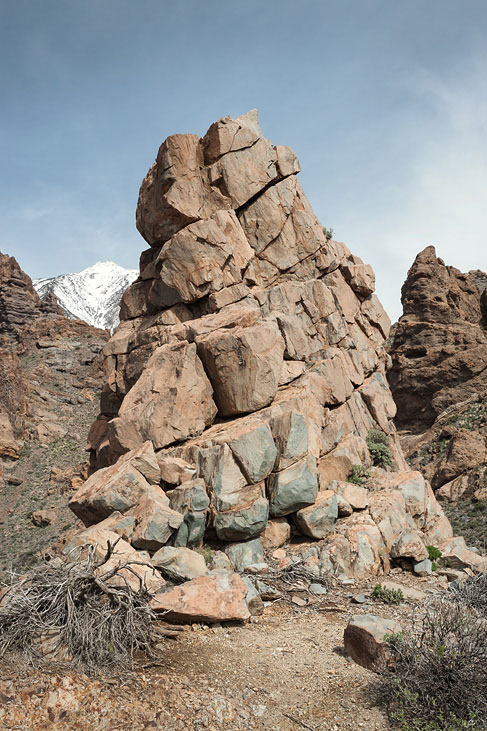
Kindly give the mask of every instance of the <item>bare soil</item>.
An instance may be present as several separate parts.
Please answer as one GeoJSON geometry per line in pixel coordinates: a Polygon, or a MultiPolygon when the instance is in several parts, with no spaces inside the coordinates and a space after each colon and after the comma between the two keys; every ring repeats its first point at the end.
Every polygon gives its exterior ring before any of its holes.
{"type": "MultiPolygon", "coordinates": [[[[343,633],[350,616],[367,612],[395,618],[406,628],[419,607],[405,602],[395,607],[375,603],[369,598],[365,604],[354,604],[351,596],[360,592],[368,595],[376,583],[376,578],[361,585],[331,590],[318,604],[301,609],[288,602],[277,602],[267,607],[263,615],[244,625],[207,627],[196,624],[179,632],[176,640],[166,639],[159,647],[159,655],[156,659],[139,658],[133,670],[102,673],[94,679],[61,666],[47,666],[41,670],[3,663],[0,685],[0,728],[22,731],[73,730],[141,731],[147,729],[170,731],[251,731],[261,729],[280,731],[311,729],[315,731],[339,731],[362,729],[369,731],[390,731],[390,724],[380,709],[375,706],[371,686],[373,674],[353,663],[343,652],[343,633]]],[[[437,577],[419,579],[402,573],[394,576],[394,580],[429,592],[442,590],[437,577]]]]}

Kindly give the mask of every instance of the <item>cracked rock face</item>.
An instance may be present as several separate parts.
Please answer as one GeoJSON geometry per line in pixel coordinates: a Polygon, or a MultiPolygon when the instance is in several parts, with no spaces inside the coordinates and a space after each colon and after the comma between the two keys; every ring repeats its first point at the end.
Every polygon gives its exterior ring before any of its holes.
{"type": "Polygon", "coordinates": [[[483,389],[487,364],[487,339],[482,325],[485,314],[484,305],[487,277],[480,272],[464,273],[437,258],[434,246],[429,246],[417,255],[402,288],[403,315],[397,324],[389,351],[392,358],[392,366],[388,373],[388,380],[398,408],[397,425],[418,432],[430,427],[441,412],[453,404],[463,401],[483,389]]]}
{"type": "MultiPolygon", "coordinates": [[[[260,130],[255,110],[236,119],[227,117],[213,124],[201,141],[194,135],[173,135],[164,142],[140,189],[136,226],[151,247],[141,254],[139,279],[125,292],[121,308],[122,321],[104,350],[107,376],[101,399],[101,414],[91,431],[92,468],[116,470],[119,463],[129,475],[131,461],[139,448],[153,449],[160,469],[160,487],[153,485],[114,521],[121,531],[133,524],[132,544],[153,551],[165,543],[178,547],[214,540],[229,547],[231,561],[244,541],[259,548],[250,563],[262,561],[260,537],[279,525],[279,533],[289,537],[292,528],[316,540],[333,541],[323,555],[323,566],[341,572],[377,572],[387,552],[382,534],[368,511],[368,501],[346,500],[339,493],[354,464],[371,465],[365,439],[370,428],[387,431],[397,469],[407,469],[393,426],[395,407],[385,377],[385,342],[390,322],[374,293],[374,272],[341,243],[327,239],[297,179],[300,164],[291,149],[266,141],[260,130]],[[179,523],[154,491],[169,495],[171,511],[181,514],[179,523]]],[[[90,490],[72,498],[72,507],[82,504],[85,514],[107,516],[99,507],[107,473],[102,470],[90,476],[90,490]],[[90,496],[97,496],[98,504],[90,506],[90,496]]],[[[428,531],[442,515],[440,508],[428,521],[428,531]]],[[[391,533],[391,545],[403,530],[398,526],[391,533]]]]}
{"type": "Polygon", "coordinates": [[[487,306],[487,274],[480,271],[462,272],[437,258],[434,247],[429,246],[417,255],[402,289],[403,314],[396,326],[389,350],[392,362],[388,378],[398,409],[396,425],[410,432],[402,441],[411,466],[420,467],[441,499],[454,502],[461,498],[485,499],[487,432],[487,390],[486,386],[487,348],[486,318],[487,306]]]}

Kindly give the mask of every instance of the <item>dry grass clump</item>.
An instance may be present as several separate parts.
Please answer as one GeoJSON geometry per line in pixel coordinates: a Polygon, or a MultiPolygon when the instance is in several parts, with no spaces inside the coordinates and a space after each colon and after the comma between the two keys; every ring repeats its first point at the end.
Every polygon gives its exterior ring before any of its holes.
{"type": "Polygon", "coordinates": [[[103,666],[125,666],[131,664],[135,652],[139,650],[149,654],[160,637],[154,630],[155,615],[150,606],[151,595],[133,568],[139,562],[107,563],[115,554],[115,542],[101,559],[97,560],[94,546],[85,546],[76,560],[44,562],[22,577],[13,576],[2,598],[0,606],[0,658],[10,652],[19,652],[31,662],[39,662],[42,658],[41,646],[49,639],[55,638],[52,655],[70,661],[90,673],[103,666]],[[134,590],[127,579],[127,575],[138,578],[138,587],[134,590]]]}
{"type": "Polygon", "coordinates": [[[479,611],[465,603],[444,598],[433,600],[428,604],[412,633],[407,636],[400,635],[390,638],[389,644],[395,658],[394,667],[383,671],[376,688],[381,702],[386,708],[391,722],[404,731],[480,731],[485,728],[485,720],[487,712],[487,620],[479,611]]]}

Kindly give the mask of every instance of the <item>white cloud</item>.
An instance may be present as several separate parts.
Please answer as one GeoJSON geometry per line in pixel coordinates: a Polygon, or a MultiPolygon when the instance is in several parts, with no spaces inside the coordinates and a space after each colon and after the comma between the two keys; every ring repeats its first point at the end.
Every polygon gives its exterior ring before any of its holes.
{"type": "Polygon", "coordinates": [[[379,296],[393,320],[400,316],[399,292],[407,270],[420,250],[431,243],[436,246],[437,254],[450,264],[464,271],[475,268],[487,270],[487,56],[482,56],[464,65],[448,78],[434,76],[420,70],[406,83],[414,106],[414,114],[408,116],[407,129],[397,131],[414,140],[408,165],[409,170],[404,182],[396,189],[392,205],[378,218],[377,210],[370,218],[360,221],[360,228],[352,223],[347,234],[347,243],[360,242],[360,248],[376,269],[379,296]]]}

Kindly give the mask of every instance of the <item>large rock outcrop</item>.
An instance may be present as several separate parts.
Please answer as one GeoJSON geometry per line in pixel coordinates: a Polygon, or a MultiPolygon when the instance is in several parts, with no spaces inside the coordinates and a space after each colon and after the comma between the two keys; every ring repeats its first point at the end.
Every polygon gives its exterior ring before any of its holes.
{"type": "Polygon", "coordinates": [[[417,255],[402,289],[403,314],[394,329],[394,336],[389,347],[392,362],[388,378],[398,409],[395,424],[406,432],[401,440],[411,466],[422,470],[441,499],[455,501],[462,497],[486,498],[487,426],[487,342],[486,319],[487,274],[479,271],[464,273],[437,258],[434,247],[429,246],[417,255]]]}
{"type": "Polygon", "coordinates": [[[419,253],[409,271],[402,289],[403,314],[396,326],[389,352],[392,358],[392,366],[388,372],[388,380],[398,408],[396,425],[419,433],[432,425],[436,418],[449,406],[463,401],[484,389],[487,360],[487,337],[485,329],[485,293],[487,286],[487,276],[479,272],[463,273],[436,257],[435,247],[429,246],[419,253]]]}
{"type": "Polygon", "coordinates": [[[16,335],[23,326],[40,316],[56,316],[61,314],[55,297],[51,296],[42,301],[34,289],[30,278],[21,268],[15,258],[0,252],[0,335],[16,335]]]}
{"type": "Polygon", "coordinates": [[[141,185],[137,213],[137,227],[151,247],[141,254],[139,279],[125,292],[121,307],[122,322],[104,349],[107,376],[101,399],[101,413],[90,432],[93,474],[71,501],[72,510],[88,524],[101,521],[134,545],[153,551],[166,543],[182,547],[199,546],[203,540],[220,542],[237,568],[263,560],[261,535],[290,534],[290,527],[309,538],[323,541],[322,570],[355,575],[387,570],[390,551],[401,557],[401,545],[423,558],[426,540],[451,538],[451,529],[432,495],[418,473],[409,474],[392,425],[396,410],[385,376],[386,354],[383,347],[390,323],[374,292],[374,272],[341,243],[327,239],[298,182],[299,163],[293,152],[262,137],[255,110],[237,119],[225,118],[212,125],[201,141],[194,135],[172,135],[162,144],[155,162],[141,185]],[[371,496],[347,489],[346,481],[354,465],[372,466],[365,440],[371,428],[387,433],[397,472],[385,482],[377,477],[371,496]],[[145,485],[132,469],[140,450],[155,456],[160,472],[158,484],[145,485]],[[135,488],[127,499],[130,473],[135,488]],[[412,503],[408,490],[419,493],[412,503]]]}

